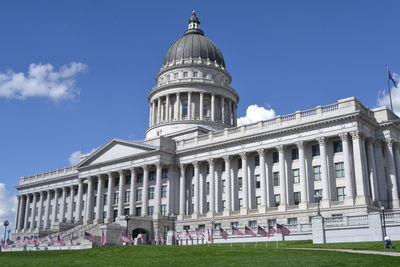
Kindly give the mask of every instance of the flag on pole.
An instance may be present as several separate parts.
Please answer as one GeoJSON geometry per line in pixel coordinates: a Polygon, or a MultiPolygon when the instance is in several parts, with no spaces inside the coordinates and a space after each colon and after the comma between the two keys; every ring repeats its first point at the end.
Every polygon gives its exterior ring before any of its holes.
{"type": "Polygon", "coordinates": [[[124,234],[122,233],[120,238],[123,242],[128,243],[130,243],[130,241],[129,237],[128,237],[124,234]]]}
{"type": "Polygon", "coordinates": [[[196,236],[204,236],[202,237],[206,236],[204,234],[204,232],[200,231],[196,228],[195,227],[196,232],[196,236]]]}
{"type": "Polygon", "coordinates": [[[244,233],[237,228],[233,226],[232,227],[232,235],[244,235],[244,233]]]}
{"type": "Polygon", "coordinates": [[[285,236],[290,235],[290,230],[282,224],[277,224],[277,233],[280,233],[285,236]]]}
{"type": "Polygon", "coordinates": [[[258,225],[257,230],[257,234],[263,236],[267,236],[269,235],[267,231],[262,227],[258,225]]]}
{"type": "Polygon", "coordinates": [[[219,228],[220,234],[220,236],[225,239],[229,238],[228,237],[228,233],[221,227],[219,228]]]}
{"type": "Polygon", "coordinates": [[[207,229],[208,235],[208,241],[211,242],[212,242],[213,238],[211,232],[208,230],[207,229]]]}
{"type": "Polygon", "coordinates": [[[102,247],[103,246],[107,243],[106,235],[105,237],[104,230],[102,230],[101,243],[102,247]]]}
{"type": "Polygon", "coordinates": [[[269,226],[268,227],[268,235],[273,235],[273,234],[277,233],[276,229],[271,225],[269,226]]]}
{"type": "Polygon", "coordinates": [[[58,235],[57,237],[57,241],[60,246],[64,246],[65,244],[64,245],[64,240],[62,236],[58,235]]]}
{"type": "Polygon", "coordinates": [[[256,235],[256,233],[255,232],[251,230],[252,229],[247,226],[245,226],[245,235],[257,236],[256,235]]]}
{"type": "Polygon", "coordinates": [[[388,67],[387,70],[388,74],[387,72],[388,78],[388,80],[392,82],[395,87],[399,86],[398,85],[398,82],[393,78],[392,74],[389,69],[388,67]]]}
{"type": "Polygon", "coordinates": [[[53,241],[50,235],[47,236],[47,241],[48,245],[53,245],[53,241]]]}
{"type": "Polygon", "coordinates": [[[175,232],[175,234],[176,240],[180,241],[180,237],[178,233],[179,232],[175,232]]]}
{"type": "Polygon", "coordinates": [[[69,241],[70,241],[70,245],[73,245],[73,237],[71,233],[68,237],[69,241]]]}
{"type": "Polygon", "coordinates": [[[186,230],[186,236],[191,240],[193,240],[193,238],[189,231],[188,230],[187,228],[186,230]]]}
{"type": "Polygon", "coordinates": [[[90,233],[86,232],[84,232],[83,239],[93,242],[94,242],[94,238],[90,233]]]}

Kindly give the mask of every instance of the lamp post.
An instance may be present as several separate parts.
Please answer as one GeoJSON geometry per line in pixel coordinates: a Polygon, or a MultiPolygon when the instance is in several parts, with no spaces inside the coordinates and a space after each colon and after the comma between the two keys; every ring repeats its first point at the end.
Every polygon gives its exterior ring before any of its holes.
{"type": "Polygon", "coordinates": [[[381,209],[380,207],[382,214],[381,212],[382,219],[381,224],[382,226],[382,220],[383,222],[383,238],[384,240],[386,236],[386,232],[385,217],[385,208],[382,204],[381,209]]]}
{"type": "Polygon", "coordinates": [[[8,233],[7,241],[10,241],[10,236],[11,230],[10,229],[7,231],[8,233]]]}
{"type": "Polygon", "coordinates": [[[126,227],[126,236],[128,236],[128,223],[130,219],[129,215],[127,214],[125,215],[126,227]]]}
{"type": "Polygon", "coordinates": [[[211,239],[211,243],[214,243],[214,228],[215,222],[212,218],[210,221],[211,225],[211,234],[212,238],[211,239]]]}
{"type": "Polygon", "coordinates": [[[9,224],[8,220],[5,220],[4,223],[5,230],[4,231],[4,239],[2,240],[6,241],[6,236],[7,228],[9,224]]]}
{"type": "Polygon", "coordinates": [[[321,216],[320,209],[320,201],[322,200],[322,196],[318,195],[320,194],[316,194],[315,193],[314,198],[317,202],[318,206],[317,207],[317,216],[321,216]]]}
{"type": "MultiPolygon", "coordinates": [[[[168,218],[169,222],[171,219],[172,223],[172,227],[173,233],[174,238],[171,239],[174,240],[175,238],[175,225],[176,215],[174,213],[170,213],[169,215],[168,213],[168,218]]],[[[174,241],[173,243],[175,243],[174,241]]]]}

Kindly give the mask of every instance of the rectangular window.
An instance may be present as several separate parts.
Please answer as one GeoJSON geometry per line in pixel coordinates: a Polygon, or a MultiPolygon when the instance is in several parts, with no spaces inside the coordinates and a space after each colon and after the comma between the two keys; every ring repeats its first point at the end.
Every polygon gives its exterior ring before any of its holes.
{"type": "Polygon", "coordinates": [[[207,78],[207,73],[204,73],[203,71],[203,78],[207,78]]]}
{"type": "Polygon", "coordinates": [[[312,144],[312,155],[313,157],[320,156],[320,148],[318,144],[314,144],[313,146],[312,144]]]}
{"type": "Polygon", "coordinates": [[[337,162],[339,163],[335,163],[335,168],[336,178],[344,178],[345,174],[344,173],[344,163],[342,162],[337,162]]]}
{"type": "Polygon", "coordinates": [[[108,196],[106,193],[103,198],[103,205],[107,205],[108,200],[108,196]]]}
{"type": "Polygon", "coordinates": [[[277,153],[276,151],[272,153],[272,157],[273,163],[278,163],[279,161],[279,156],[278,151],[277,153]]]}
{"type": "Polygon", "coordinates": [[[334,153],[338,153],[343,152],[342,141],[340,140],[336,140],[338,141],[334,141],[333,144],[334,153]]]}
{"type": "Polygon", "coordinates": [[[129,215],[130,211],[130,209],[129,208],[125,208],[124,211],[124,215],[129,215]]]}
{"type": "Polygon", "coordinates": [[[211,211],[210,210],[210,202],[207,202],[206,204],[207,208],[207,212],[211,211]]]}
{"type": "Polygon", "coordinates": [[[278,207],[280,204],[280,194],[276,194],[275,193],[274,198],[275,207],[278,207]]]}
{"type": "Polygon", "coordinates": [[[226,201],[224,200],[222,200],[222,208],[225,209],[226,207],[226,201]]]}
{"type": "Polygon", "coordinates": [[[287,224],[290,225],[296,225],[297,223],[297,218],[288,218],[287,220],[287,224]]]}
{"type": "Polygon", "coordinates": [[[148,206],[148,215],[153,215],[154,213],[154,206],[148,206]]]}
{"type": "Polygon", "coordinates": [[[163,168],[162,171],[162,177],[163,179],[167,179],[168,177],[168,168],[163,168]]]}
{"type": "Polygon", "coordinates": [[[208,104],[203,104],[203,116],[207,117],[208,115],[208,104]]]}
{"type": "Polygon", "coordinates": [[[170,75],[168,74],[166,77],[168,82],[170,79],[170,75]]]}
{"type": "Polygon", "coordinates": [[[166,198],[167,196],[167,185],[162,185],[161,190],[161,198],[166,198]]]}
{"type": "Polygon", "coordinates": [[[196,71],[193,72],[193,77],[198,77],[198,72],[196,71]]]}
{"type": "Polygon", "coordinates": [[[161,207],[161,214],[165,216],[167,215],[167,205],[166,204],[162,204],[161,207]]]}
{"type": "Polygon", "coordinates": [[[143,181],[143,173],[139,173],[138,175],[137,173],[137,183],[142,183],[143,181]]]}
{"type": "Polygon", "coordinates": [[[125,179],[125,183],[126,185],[130,185],[131,183],[131,176],[129,175],[130,176],[126,176],[125,179]]]}
{"type": "Polygon", "coordinates": [[[104,188],[108,188],[108,179],[104,181],[104,188]]]}
{"type": "Polygon", "coordinates": [[[222,193],[225,193],[226,181],[224,180],[223,179],[221,185],[222,183],[222,193]]]}
{"type": "Polygon", "coordinates": [[[231,222],[231,227],[233,227],[238,228],[239,224],[238,222],[231,222]]]}
{"type": "Polygon", "coordinates": [[[299,205],[299,204],[301,201],[301,192],[294,192],[294,203],[295,205],[299,205]]]}
{"type": "Polygon", "coordinates": [[[261,186],[261,184],[260,175],[255,175],[256,188],[260,188],[261,186]]]}
{"type": "Polygon", "coordinates": [[[207,182],[206,185],[206,194],[209,195],[210,193],[210,182],[207,182]]]}
{"type": "Polygon", "coordinates": [[[297,148],[293,148],[291,151],[292,156],[292,160],[296,160],[299,159],[299,152],[297,148]]]}
{"type": "Polygon", "coordinates": [[[260,164],[260,159],[259,155],[255,155],[254,162],[255,160],[255,166],[259,166],[260,164]]]}
{"type": "Polygon", "coordinates": [[[313,166],[313,175],[314,181],[320,181],[321,179],[321,166],[319,165],[317,166],[313,166]]]}
{"type": "Polygon", "coordinates": [[[115,178],[114,181],[114,186],[119,186],[119,181],[120,179],[119,178],[115,178]]]}
{"type": "Polygon", "coordinates": [[[141,207],[136,207],[136,216],[140,216],[141,214],[141,207]]]}
{"type": "Polygon", "coordinates": [[[150,171],[149,174],[149,181],[154,181],[156,178],[156,172],[154,171],[150,171]]]}
{"type": "Polygon", "coordinates": [[[269,219],[267,220],[268,226],[275,226],[276,224],[276,219],[269,219]]]}
{"type": "Polygon", "coordinates": [[[242,177],[238,177],[238,190],[241,191],[242,189],[243,184],[242,177]]]}
{"type": "Polygon", "coordinates": [[[130,200],[131,192],[129,191],[125,191],[125,202],[130,202],[130,200]]]}
{"type": "Polygon", "coordinates": [[[346,199],[346,194],[345,187],[337,187],[337,193],[338,201],[344,201],[345,197],[346,199]]]}
{"type": "Polygon", "coordinates": [[[248,224],[250,228],[256,228],[257,226],[257,221],[255,220],[251,220],[253,221],[248,221],[248,224]]]}
{"type": "Polygon", "coordinates": [[[243,159],[239,158],[237,160],[238,169],[242,169],[242,160],[243,159]]]}
{"type": "Polygon", "coordinates": [[[150,187],[148,190],[148,199],[154,199],[154,190],[155,188],[154,187],[150,187]]]}
{"type": "Polygon", "coordinates": [[[239,207],[241,208],[243,205],[243,199],[241,198],[239,198],[239,207]]]}
{"type": "Polygon", "coordinates": [[[256,207],[258,208],[261,204],[261,198],[262,197],[258,196],[256,198],[256,207]]]}
{"type": "Polygon", "coordinates": [[[114,194],[114,204],[118,204],[119,200],[119,194],[120,193],[116,192],[114,194]]]}
{"type": "Polygon", "coordinates": [[[187,78],[188,76],[188,72],[183,72],[183,77],[187,78]]]}
{"type": "Polygon", "coordinates": [[[206,173],[209,174],[210,172],[210,166],[208,164],[206,168],[206,173]]]}
{"type": "Polygon", "coordinates": [[[136,192],[136,201],[141,201],[142,199],[142,189],[137,189],[136,192]]]}
{"type": "Polygon", "coordinates": [[[273,182],[274,186],[279,186],[279,172],[273,172],[273,182]]]}
{"type": "Polygon", "coordinates": [[[222,172],[225,172],[225,163],[223,160],[221,163],[221,168],[222,172]]]}
{"type": "Polygon", "coordinates": [[[192,197],[193,197],[195,193],[195,186],[193,183],[191,187],[191,191],[192,197]]]}
{"type": "Polygon", "coordinates": [[[184,101],[182,101],[182,116],[184,117],[188,116],[188,103],[184,101]]]}
{"type": "Polygon", "coordinates": [[[174,73],[174,79],[180,78],[179,77],[179,73],[174,73]]]}
{"type": "Polygon", "coordinates": [[[316,189],[318,190],[314,190],[314,202],[318,202],[315,200],[315,196],[318,196],[316,195],[321,196],[322,196],[322,189],[316,189]]]}
{"type": "Polygon", "coordinates": [[[293,184],[297,184],[300,183],[300,176],[299,169],[293,169],[293,184]]]}

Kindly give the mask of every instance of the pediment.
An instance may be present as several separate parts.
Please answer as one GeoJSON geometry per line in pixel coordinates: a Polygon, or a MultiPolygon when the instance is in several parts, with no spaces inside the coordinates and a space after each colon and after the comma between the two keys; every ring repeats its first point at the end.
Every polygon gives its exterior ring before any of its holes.
{"type": "Polygon", "coordinates": [[[107,162],[126,157],[133,156],[156,150],[156,148],[146,145],[135,142],[116,139],[113,139],[108,143],[95,151],[79,164],[77,168],[92,165],[96,165],[102,163],[107,162]]]}

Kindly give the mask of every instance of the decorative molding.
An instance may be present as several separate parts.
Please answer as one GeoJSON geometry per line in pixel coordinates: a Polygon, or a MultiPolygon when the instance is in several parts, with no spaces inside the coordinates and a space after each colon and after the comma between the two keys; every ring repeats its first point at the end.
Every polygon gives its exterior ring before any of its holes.
{"type": "Polygon", "coordinates": [[[279,153],[283,153],[284,151],[284,145],[279,145],[277,146],[274,147],[278,150],[279,153]]]}
{"type": "Polygon", "coordinates": [[[243,162],[244,159],[245,160],[247,160],[247,152],[243,152],[239,153],[240,156],[243,162]]]}
{"type": "Polygon", "coordinates": [[[208,159],[207,160],[208,164],[211,166],[215,165],[214,164],[214,159],[212,158],[208,159]]]}
{"type": "Polygon", "coordinates": [[[300,150],[304,150],[304,141],[299,141],[295,143],[299,151],[300,150]]]}
{"type": "Polygon", "coordinates": [[[258,153],[260,157],[264,157],[265,156],[264,152],[265,154],[265,149],[263,148],[259,148],[261,149],[257,149],[257,153],[258,153]]]}
{"type": "Polygon", "coordinates": [[[362,135],[360,131],[358,130],[350,132],[350,136],[351,135],[353,140],[357,140],[361,138],[362,135]]]}
{"type": "Polygon", "coordinates": [[[319,145],[321,146],[325,146],[326,140],[326,138],[324,137],[320,137],[316,139],[319,145]]]}
{"type": "Polygon", "coordinates": [[[224,155],[223,158],[225,162],[226,162],[230,161],[231,157],[230,155],[224,155]]]}
{"type": "Polygon", "coordinates": [[[348,142],[348,133],[347,132],[345,133],[340,133],[339,136],[342,142],[348,142]]]}

